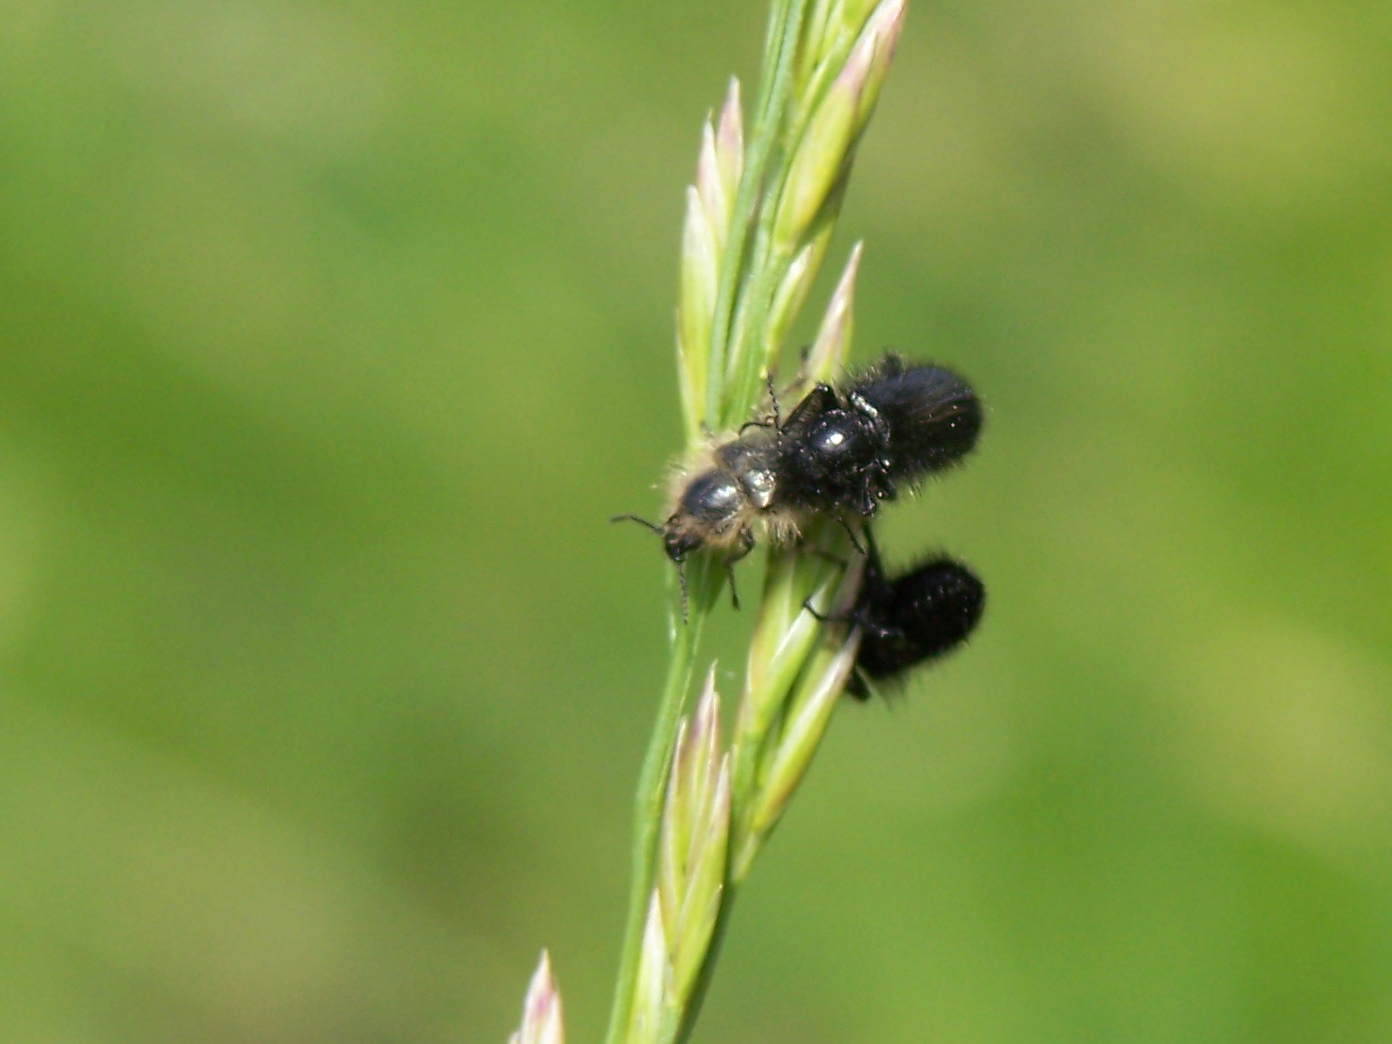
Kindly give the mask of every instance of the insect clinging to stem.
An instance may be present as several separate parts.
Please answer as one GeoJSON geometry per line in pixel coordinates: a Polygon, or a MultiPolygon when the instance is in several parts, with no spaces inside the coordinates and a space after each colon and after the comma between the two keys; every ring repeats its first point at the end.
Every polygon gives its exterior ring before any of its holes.
{"type": "Polygon", "coordinates": [[[907,362],[889,352],[878,363],[848,379],[841,390],[826,383],[815,385],[784,420],[780,417],[777,398],[770,384],[771,418],[748,422],[734,438],[708,448],[695,463],[678,471],[665,520],[661,525],[631,514],[613,519],[637,521],[661,535],[666,554],[677,565],[685,602],[684,559],[699,549],[724,550],[728,569],[756,545],[755,527],[762,527],[774,544],[795,541],[803,524],[813,516],[831,516],[850,529],[846,519],[874,517],[881,503],[960,461],[975,445],[982,423],[981,403],[969,384],[954,372],[933,364],[907,362]]]}
{"type": "Polygon", "coordinates": [[[796,535],[796,522],[775,504],[777,481],[777,434],[759,427],[706,451],[704,466],[678,472],[673,486],[671,511],[661,525],[632,514],[617,515],[611,521],[632,520],[660,534],[667,557],[677,566],[685,617],[686,584],[684,563],[688,554],[704,548],[728,551],[725,562],[730,577],[732,598],[739,607],[733,579],[733,565],[750,552],[756,544],[753,525],[761,520],[778,540],[796,535]]]}
{"type": "Polygon", "coordinates": [[[887,576],[871,534],[866,531],[870,547],[861,588],[853,607],[843,615],[822,615],[807,602],[804,607],[821,621],[854,624],[862,632],[853,675],[846,691],[862,701],[870,695],[867,682],[878,683],[899,679],[912,668],[942,656],[963,644],[975,629],[984,611],[987,591],[978,577],[964,564],[942,554],[929,557],[909,569],[887,576]]]}

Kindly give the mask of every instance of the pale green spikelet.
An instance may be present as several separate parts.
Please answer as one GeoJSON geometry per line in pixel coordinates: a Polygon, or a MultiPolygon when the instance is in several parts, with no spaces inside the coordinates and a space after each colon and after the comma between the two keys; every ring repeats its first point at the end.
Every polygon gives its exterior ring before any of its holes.
{"type": "Polygon", "coordinates": [[[721,272],[726,269],[732,217],[744,162],[743,129],[738,81],[732,77],[722,110],[714,128],[709,117],[703,125],[696,180],[688,189],[682,239],[677,329],[678,369],[684,422],[688,446],[695,443],[709,424],[705,414],[711,367],[712,320],[716,307],[721,272]]]}
{"type": "Polygon", "coordinates": [[[778,718],[762,739],[754,771],[756,783],[739,829],[738,844],[731,867],[731,879],[736,883],[744,879],[760,847],[778,821],[807,770],[855,662],[860,635],[852,629],[837,640],[824,643],[809,658],[794,688],[784,701],[778,718]]]}
{"type": "Polygon", "coordinates": [[[627,1029],[620,1039],[633,1042],[660,1041],[670,1040],[679,1016],[673,1005],[671,964],[668,955],[668,939],[664,928],[659,894],[654,890],[648,904],[636,977],[633,990],[633,1001],[627,1029]]]}
{"type": "Polygon", "coordinates": [[[658,880],[663,913],[669,932],[674,991],[681,997],[689,991],[703,960],[714,928],[724,889],[729,832],[730,796],[729,756],[720,749],[719,702],[712,669],[697,708],[679,732],[668,788],[658,880]]]}
{"type": "Polygon", "coordinates": [[[848,355],[853,329],[853,309],[855,286],[863,250],[862,243],[857,243],[852,250],[842,274],[830,299],[817,333],[809,351],[804,365],[809,381],[829,381],[842,366],[848,355]]]}

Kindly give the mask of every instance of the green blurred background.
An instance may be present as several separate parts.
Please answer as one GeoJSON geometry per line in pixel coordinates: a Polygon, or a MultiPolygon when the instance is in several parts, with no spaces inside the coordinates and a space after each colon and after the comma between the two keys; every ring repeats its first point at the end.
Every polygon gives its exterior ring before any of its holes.
{"type": "MultiPolygon", "coordinates": [[[[596,1040],[607,1008],[627,883],[629,801],[663,668],[667,567],[651,536],[605,523],[611,512],[660,510],[655,484],[678,441],[671,343],[680,206],[704,115],[734,71],[752,88],[765,11],[760,4],[420,4],[4,0],[0,44],[0,1041],[500,1041],[512,1026],[540,946],[551,947],[574,1041],[596,1040]]],[[[698,1038],[734,1042],[1392,1041],[1392,357],[1392,98],[1387,4],[1005,2],[916,5],[852,185],[835,258],[864,237],[856,353],[866,359],[888,344],[961,367],[991,404],[990,426],[972,465],[885,519],[890,555],[950,547],[988,578],[991,610],[971,650],[917,680],[898,704],[843,707],[805,788],[742,898],[698,1038]]]]}

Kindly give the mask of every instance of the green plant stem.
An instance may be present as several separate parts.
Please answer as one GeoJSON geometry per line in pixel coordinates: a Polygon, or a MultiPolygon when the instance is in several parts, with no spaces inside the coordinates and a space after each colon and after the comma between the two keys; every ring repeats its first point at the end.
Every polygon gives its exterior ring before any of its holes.
{"type": "MultiPolygon", "coordinates": [[[[743,342],[751,317],[762,324],[786,262],[775,271],[765,271],[774,200],[768,199],[767,170],[782,144],[780,132],[788,106],[797,49],[811,0],[774,0],[765,47],[763,78],[754,125],[731,218],[729,247],[721,269],[712,324],[705,413],[707,426],[720,431],[745,415],[757,391],[749,379],[730,380],[729,366],[732,351],[741,375],[759,372],[760,362],[743,342]]],[[[607,1044],[623,1044],[630,1021],[645,923],[654,882],[668,768],[690,685],[702,624],[719,584],[705,561],[697,559],[690,570],[692,615],[689,624],[677,628],[655,726],[643,763],[636,795],[631,887],[620,962],[606,1040],[607,1044]]],[[[711,945],[688,1008],[681,1013],[677,1040],[687,1038],[705,993],[734,896],[727,874],[726,887],[731,889],[720,907],[711,945]]]]}
{"type": "Polygon", "coordinates": [[[695,655],[709,601],[706,571],[698,565],[690,578],[693,600],[691,621],[676,628],[667,675],[655,725],[643,763],[635,799],[631,887],[622,948],[606,1043],[619,1044],[624,1039],[629,1019],[645,921],[656,872],[657,849],[665,794],[665,785],[679,722],[689,693],[695,655]]]}

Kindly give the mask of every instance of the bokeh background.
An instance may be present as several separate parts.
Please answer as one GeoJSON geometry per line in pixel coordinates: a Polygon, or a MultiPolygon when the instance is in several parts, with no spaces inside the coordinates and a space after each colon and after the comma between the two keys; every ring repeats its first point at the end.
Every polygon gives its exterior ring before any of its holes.
{"type": "MultiPolygon", "coordinates": [[[[597,1039],[608,1003],[626,891],[629,803],[664,664],[665,563],[652,538],[605,517],[660,509],[654,486],[678,441],[671,342],[680,206],[704,115],[736,72],[752,87],[765,11],[745,3],[368,4],[253,0],[4,1],[0,18],[0,1041],[500,1041],[513,1024],[540,946],[551,947],[574,1041],[597,1039]]],[[[891,345],[961,367],[990,401],[989,429],[972,464],[884,521],[890,555],[950,547],[989,579],[989,616],[970,650],[917,680],[897,703],[844,707],[797,803],[741,899],[698,1039],[737,1042],[1392,1041],[1392,193],[1387,4],[1003,2],[916,4],[853,183],[835,258],[864,237],[856,354],[891,345]]]]}

